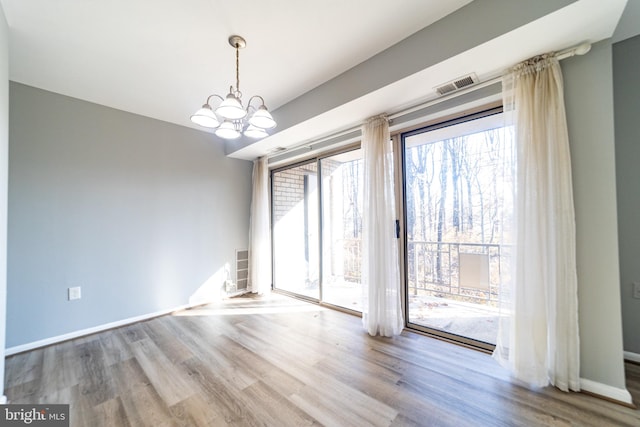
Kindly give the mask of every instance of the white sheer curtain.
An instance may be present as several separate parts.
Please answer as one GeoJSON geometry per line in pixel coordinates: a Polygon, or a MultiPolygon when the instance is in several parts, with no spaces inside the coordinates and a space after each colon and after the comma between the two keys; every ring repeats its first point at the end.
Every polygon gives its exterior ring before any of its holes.
{"type": "Polygon", "coordinates": [[[250,229],[249,256],[249,290],[254,293],[264,294],[270,291],[271,283],[271,257],[269,211],[269,199],[268,182],[269,178],[268,169],[268,161],[266,157],[254,160],[253,166],[253,188],[251,206],[250,229]]]}
{"type": "Polygon", "coordinates": [[[515,271],[510,290],[510,316],[502,321],[494,357],[511,371],[515,377],[533,386],[554,385],[564,391],[580,391],[579,370],[579,350],[575,223],[569,145],[564,104],[562,74],[557,58],[550,54],[533,58],[515,66],[503,78],[503,90],[506,115],[512,118],[517,155],[516,167],[515,238],[515,271]]]}
{"type": "Polygon", "coordinates": [[[395,234],[396,209],[395,202],[393,163],[393,152],[387,116],[377,116],[368,120],[362,127],[362,142],[364,173],[364,192],[362,260],[362,281],[364,297],[363,312],[363,325],[370,335],[392,336],[401,333],[404,324],[401,306],[400,278],[397,240],[395,234]]]}

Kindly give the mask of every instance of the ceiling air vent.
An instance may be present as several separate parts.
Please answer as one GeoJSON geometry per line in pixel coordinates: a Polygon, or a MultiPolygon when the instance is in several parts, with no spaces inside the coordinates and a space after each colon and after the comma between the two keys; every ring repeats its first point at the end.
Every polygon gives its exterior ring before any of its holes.
{"type": "Polygon", "coordinates": [[[436,87],[434,88],[437,93],[441,96],[472,85],[478,82],[478,79],[475,73],[471,73],[471,74],[458,78],[452,81],[436,87]]]}

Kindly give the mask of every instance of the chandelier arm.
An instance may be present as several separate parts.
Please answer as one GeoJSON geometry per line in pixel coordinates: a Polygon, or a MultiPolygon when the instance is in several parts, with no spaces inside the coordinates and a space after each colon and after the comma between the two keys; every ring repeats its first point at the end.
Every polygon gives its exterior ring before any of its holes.
{"type": "Polygon", "coordinates": [[[212,94],[207,98],[206,103],[208,105],[210,105],[210,101],[212,97],[216,97],[220,99],[222,101],[224,101],[224,97],[223,99],[220,95],[214,94],[212,94]]]}
{"type": "Polygon", "coordinates": [[[252,100],[256,98],[260,99],[261,103],[261,105],[266,107],[265,102],[263,97],[259,95],[253,95],[249,100],[247,104],[247,110],[250,104],[251,104],[252,100]]]}

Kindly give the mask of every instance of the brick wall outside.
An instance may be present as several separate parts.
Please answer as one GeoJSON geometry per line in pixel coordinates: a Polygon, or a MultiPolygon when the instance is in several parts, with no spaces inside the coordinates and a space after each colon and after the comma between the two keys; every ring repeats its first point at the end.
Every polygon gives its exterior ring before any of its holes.
{"type": "Polygon", "coordinates": [[[282,218],[294,207],[298,204],[304,202],[304,179],[305,175],[316,174],[317,168],[315,163],[309,164],[277,172],[273,174],[272,191],[273,220],[275,224],[282,218]]]}
{"type": "MultiPolygon", "coordinates": [[[[353,233],[353,207],[345,204],[343,191],[352,186],[354,177],[348,177],[345,170],[337,170],[343,163],[330,159],[324,159],[320,162],[322,166],[324,209],[324,216],[325,237],[331,240],[324,243],[339,246],[330,246],[325,261],[325,268],[345,279],[358,282],[360,275],[360,229],[353,233]],[[330,176],[336,171],[337,176],[330,176]],[[337,182],[332,181],[337,178],[337,182]]],[[[272,175],[272,191],[273,221],[276,225],[290,212],[296,207],[304,203],[305,191],[305,176],[312,180],[316,180],[317,172],[317,163],[312,163],[277,172],[272,175]]],[[[308,230],[297,230],[296,233],[306,233],[308,230]]]]}

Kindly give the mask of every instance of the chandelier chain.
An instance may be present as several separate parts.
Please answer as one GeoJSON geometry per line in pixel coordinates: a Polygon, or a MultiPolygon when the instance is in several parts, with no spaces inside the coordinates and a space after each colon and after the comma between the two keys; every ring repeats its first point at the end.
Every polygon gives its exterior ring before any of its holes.
{"type": "Polygon", "coordinates": [[[240,87],[239,66],[239,45],[236,41],[235,48],[236,46],[236,90],[238,94],[239,97],[241,97],[240,87]]]}

